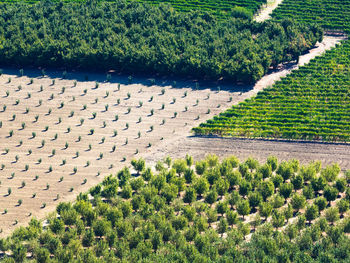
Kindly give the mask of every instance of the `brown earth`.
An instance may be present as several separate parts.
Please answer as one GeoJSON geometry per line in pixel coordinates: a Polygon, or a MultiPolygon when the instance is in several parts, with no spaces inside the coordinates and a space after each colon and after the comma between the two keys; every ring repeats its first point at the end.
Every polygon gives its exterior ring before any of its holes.
{"type": "Polygon", "coordinates": [[[269,140],[260,140],[244,139],[226,138],[204,137],[193,137],[189,137],[170,143],[158,149],[156,153],[146,158],[146,161],[152,163],[168,155],[174,158],[183,158],[188,154],[192,155],[195,160],[201,160],[207,153],[215,154],[222,158],[231,155],[235,155],[242,161],[249,157],[253,157],[259,160],[259,162],[265,162],[269,155],[275,155],[280,160],[298,159],[302,164],[306,164],[312,161],[317,160],[321,161],[324,166],[334,163],[338,163],[343,170],[350,170],[350,144],[338,144],[306,142],[296,142],[269,140]]]}

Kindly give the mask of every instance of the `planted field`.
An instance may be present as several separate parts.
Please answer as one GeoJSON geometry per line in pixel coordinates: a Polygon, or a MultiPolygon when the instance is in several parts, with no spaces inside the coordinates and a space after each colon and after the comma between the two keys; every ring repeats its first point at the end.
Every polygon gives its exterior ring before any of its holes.
{"type": "Polygon", "coordinates": [[[350,170],[342,175],[338,165],[333,165],[322,168],[320,162],[313,162],[302,167],[297,160],[279,163],[276,157],[270,156],[265,163],[260,163],[250,157],[241,163],[235,156],[227,157],[220,163],[216,155],[208,155],[205,159],[195,162],[191,156],[181,159],[173,160],[169,157],[158,161],[154,168],[149,168],[142,158],[131,162],[134,169],[123,168],[114,176],[107,176],[102,183],[90,188],[89,193],[80,193],[74,203],[60,203],[48,219],[44,230],[40,221],[33,219],[27,228],[19,228],[7,239],[0,239],[0,250],[6,252],[16,262],[30,261],[49,262],[50,257],[63,262],[139,262],[258,262],[283,260],[283,262],[347,262],[350,258],[350,241],[349,237],[350,227],[349,208],[350,194],[350,170]]]}
{"type": "Polygon", "coordinates": [[[305,23],[316,23],[327,29],[332,29],[345,30],[350,32],[350,0],[313,0],[309,1],[301,0],[283,0],[279,7],[272,13],[272,17],[277,20],[280,20],[289,17],[305,23]]]}
{"type": "Polygon", "coordinates": [[[318,27],[303,25],[287,21],[277,25],[273,22],[259,23],[246,19],[233,17],[224,21],[219,21],[213,16],[201,13],[177,13],[170,6],[154,7],[134,2],[117,2],[113,3],[102,2],[98,4],[52,2],[48,5],[42,2],[31,5],[21,3],[15,4],[0,4],[0,39],[7,39],[0,44],[0,60],[2,64],[20,67],[28,66],[82,69],[104,71],[113,70],[130,74],[153,74],[178,76],[194,79],[217,80],[222,79],[233,82],[254,83],[266,73],[270,66],[276,66],[280,63],[293,60],[322,39],[322,30],[318,27]],[[278,46],[278,52],[274,51],[278,46]]]}
{"type": "MultiPolygon", "coordinates": [[[[197,11],[202,11],[211,13],[220,18],[226,18],[231,15],[232,11],[235,7],[243,7],[252,14],[258,10],[262,4],[266,4],[267,0],[235,0],[231,1],[227,0],[201,0],[197,1],[191,0],[187,1],[183,0],[137,0],[135,1],[140,2],[146,3],[150,5],[169,4],[173,7],[178,11],[182,12],[197,11]]],[[[9,3],[13,3],[20,2],[17,0],[4,0],[2,2],[9,3]]],[[[38,1],[34,0],[24,0],[24,2],[29,3],[34,3],[38,1]]],[[[78,0],[69,1],[71,0],[67,0],[64,2],[82,2],[78,0]]],[[[105,0],[108,2],[115,2],[112,0],[105,0]]]]}
{"type": "MultiPolygon", "coordinates": [[[[277,138],[330,141],[350,141],[350,99],[349,94],[350,90],[349,79],[350,42],[345,42],[340,46],[330,51],[323,56],[314,60],[308,65],[302,68],[275,84],[272,88],[259,93],[256,97],[230,109],[226,112],[193,130],[198,135],[214,135],[256,138],[277,138]]],[[[324,0],[304,1],[290,1],[286,0],[271,14],[277,20],[288,17],[292,17],[304,23],[317,23],[327,29],[339,29],[347,31],[349,27],[349,21],[350,1],[328,1],[324,0]]]]}
{"type": "Polygon", "coordinates": [[[259,138],[257,137],[272,138],[299,139],[330,141],[350,141],[350,47],[350,42],[345,42],[344,44],[327,52],[322,56],[316,58],[307,65],[289,75],[271,87],[261,92],[255,97],[235,106],[199,127],[193,130],[198,135],[214,135],[259,138]]]}
{"type": "MultiPolygon", "coordinates": [[[[131,159],[149,152],[160,143],[188,133],[193,125],[198,125],[203,118],[209,118],[229,105],[231,93],[224,90],[199,89],[183,84],[166,83],[159,86],[152,79],[143,84],[128,84],[139,80],[121,79],[123,84],[105,82],[105,79],[97,79],[102,83],[91,81],[84,81],[84,74],[73,74],[71,79],[20,76],[2,74],[0,81],[2,88],[0,110],[0,140],[1,144],[0,179],[0,220],[4,233],[8,233],[19,224],[26,223],[33,216],[41,216],[61,200],[69,200],[79,191],[101,181],[100,177],[114,172],[131,159]]],[[[32,72],[33,76],[40,72],[32,72]]]]}
{"type": "Polygon", "coordinates": [[[213,14],[218,17],[222,19],[226,18],[231,15],[232,10],[236,7],[244,7],[253,14],[259,9],[261,5],[266,3],[266,0],[235,0],[231,1],[227,0],[201,0],[197,1],[191,0],[187,1],[183,0],[135,0],[139,2],[144,2],[153,5],[158,5],[161,3],[168,3],[172,6],[177,10],[182,12],[197,11],[205,11],[213,14]]]}
{"type": "MultiPolygon", "coordinates": [[[[68,79],[61,79],[62,74],[38,77],[39,71],[30,72],[20,70],[8,75],[3,74],[0,79],[2,87],[0,110],[1,123],[0,134],[1,149],[0,176],[0,210],[7,210],[0,218],[0,222],[4,225],[3,234],[9,233],[18,225],[28,222],[31,216],[41,217],[53,209],[58,200],[72,200],[78,191],[85,190],[90,186],[101,181],[101,177],[113,172],[121,166],[125,157],[127,162],[132,157],[144,156],[153,160],[163,158],[164,154],[159,156],[158,149],[165,147],[168,151],[173,143],[181,145],[186,142],[184,138],[189,135],[192,127],[220,112],[234,103],[240,102],[266,87],[281,76],[285,75],[288,71],[275,72],[262,78],[252,90],[242,93],[242,87],[234,87],[229,93],[226,86],[222,90],[197,87],[188,83],[178,82],[173,89],[174,82],[127,78],[112,77],[112,83],[106,82],[106,76],[100,75],[68,74],[68,79]],[[85,80],[86,76],[99,82],[85,80]],[[18,206],[18,200],[22,200],[22,204],[18,206]],[[23,73],[33,77],[26,76],[20,77],[23,73]],[[10,187],[11,194],[7,195],[10,187]],[[9,137],[11,130],[13,134],[9,137]]],[[[339,39],[326,37],[324,42],[307,54],[301,57],[299,63],[304,63],[337,43],[339,39]]],[[[205,152],[209,149],[204,145],[198,151],[205,152]]]]}

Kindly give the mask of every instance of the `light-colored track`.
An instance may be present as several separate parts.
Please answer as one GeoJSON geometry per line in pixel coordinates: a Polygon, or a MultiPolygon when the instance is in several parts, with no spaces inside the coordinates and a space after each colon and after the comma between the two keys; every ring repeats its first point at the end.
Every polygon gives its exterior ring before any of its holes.
{"type": "Polygon", "coordinates": [[[262,22],[271,18],[270,15],[272,14],[273,10],[277,8],[282,2],[284,0],[267,0],[267,4],[265,4],[259,9],[254,18],[256,22],[262,22]]]}

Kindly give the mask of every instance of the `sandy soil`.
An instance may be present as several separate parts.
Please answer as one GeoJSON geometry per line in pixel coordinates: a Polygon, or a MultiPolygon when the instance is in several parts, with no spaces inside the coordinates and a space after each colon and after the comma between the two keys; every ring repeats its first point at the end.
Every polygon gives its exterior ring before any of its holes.
{"type": "Polygon", "coordinates": [[[281,4],[283,0],[268,0],[267,3],[268,4],[263,5],[257,13],[256,12],[255,19],[257,22],[261,22],[265,20],[270,19],[270,16],[274,9],[275,9],[281,4]]]}
{"type": "Polygon", "coordinates": [[[192,155],[195,160],[199,160],[209,153],[215,154],[222,158],[231,155],[235,155],[242,161],[249,157],[253,157],[257,159],[261,162],[265,162],[269,155],[275,155],[280,160],[298,159],[303,165],[315,160],[321,160],[324,166],[334,163],[338,163],[343,170],[350,170],[350,145],[343,144],[339,144],[304,142],[275,141],[227,138],[203,137],[188,137],[179,141],[174,141],[170,144],[158,149],[156,153],[146,158],[149,163],[153,163],[158,160],[168,155],[174,158],[183,158],[188,154],[192,155]]]}
{"type": "MultiPolygon", "coordinates": [[[[132,80],[130,85],[126,77],[114,76],[111,83],[105,81],[105,75],[88,74],[90,81],[85,80],[86,73],[69,73],[66,79],[60,79],[61,73],[50,72],[44,77],[39,77],[40,71],[25,71],[25,76],[17,77],[18,71],[7,70],[0,78],[2,89],[0,93],[0,119],[2,123],[0,130],[0,166],[5,165],[0,171],[0,221],[3,235],[10,233],[14,228],[27,223],[32,216],[41,218],[54,209],[60,201],[73,200],[77,193],[88,190],[91,186],[101,181],[104,176],[115,172],[124,166],[133,158],[145,157],[149,160],[155,160],[175,151],[174,155],[183,155],[176,148],[181,147],[192,154],[190,134],[191,128],[210,118],[231,106],[245,100],[297,67],[297,65],[287,65],[263,78],[253,87],[222,87],[220,91],[215,87],[201,87],[197,90],[192,82],[178,82],[174,88],[171,81],[158,79],[154,85],[150,85],[150,81],[141,78],[132,80]],[[95,80],[101,84],[96,89],[95,80]],[[80,126],[80,119],[84,119],[84,123],[80,126]],[[22,200],[22,204],[18,206],[18,200],[22,200]],[[96,118],[91,117],[95,111],[96,118]],[[8,137],[12,129],[13,135],[8,137]],[[153,108],[154,114],[149,114],[153,108]],[[119,134],[114,136],[114,130],[119,134]],[[89,135],[92,128],[94,133],[89,135]],[[8,195],[9,187],[12,192],[8,195]],[[2,110],[6,104],[6,111],[2,110]],[[177,112],[176,119],[173,112],[177,112]],[[34,120],[38,114],[38,121],[34,120]],[[36,137],[31,136],[34,131],[36,137]],[[138,132],[142,133],[139,139],[138,132]],[[68,148],[64,147],[67,141],[68,148]],[[73,86],[76,79],[77,85],[73,86]],[[118,120],[114,121],[117,114],[118,120]],[[24,122],[25,128],[21,129],[24,122]],[[114,144],[116,149],[112,151],[114,144]]],[[[327,37],[323,42],[300,59],[300,63],[304,63],[334,45],[340,38],[327,37]]],[[[199,156],[215,149],[202,144],[193,155],[199,156]]]]}

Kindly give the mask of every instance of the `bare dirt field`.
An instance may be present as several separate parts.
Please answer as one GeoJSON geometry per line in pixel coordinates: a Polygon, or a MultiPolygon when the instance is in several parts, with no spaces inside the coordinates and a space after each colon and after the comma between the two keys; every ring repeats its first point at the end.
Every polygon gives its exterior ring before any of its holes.
{"type": "Polygon", "coordinates": [[[94,81],[78,81],[75,87],[72,80],[55,79],[54,86],[51,78],[33,78],[33,85],[28,77],[17,77],[13,75],[1,75],[0,82],[3,88],[1,96],[0,115],[2,126],[0,130],[1,152],[0,165],[4,165],[0,172],[0,211],[7,209],[0,217],[4,233],[10,231],[16,221],[25,222],[31,215],[40,216],[60,201],[72,199],[78,193],[101,181],[104,175],[115,172],[133,158],[149,153],[162,141],[166,141],[173,137],[180,137],[202,121],[230,106],[229,98],[233,93],[223,90],[219,92],[208,89],[195,90],[188,87],[173,88],[169,86],[147,86],[139,84],[121,85],[119,91],[117,83],[100,83],[97,88],[94,81]],[[39,91],[42,84],[44,91],[39,91]],[[22,200],[20,206],[17,200],[22,200]]]}
{"type": "MultiPolygon", "coordinates": [[[[150,80],[140,79],[129,80],[125,77],[112,76],[112,82],[105,82],[106,75],[88,74],[89,81],[85,79],[86,74],[69,73],[66,79],[62,79],[60,74],[51,73],[43,77],[39,77],[40,71],[25,71],[22,77],[17,76],[18,71],[7,70],[0,78],[0,119],[1,123],[0,134],[0,221],[3,235],[9,234],[15,227],[25,224],[33,216],[41,218],[53,209],[61,201],[73,200],[77,193],[88,190],[91,186],[101,181],[104,176],[115,172],[129,163],[132,158],[144,157],[151,160],[160,159],[169,154],[181,157],[185,150],[196,157],[211,152],[218,153],[226,151],[228,143],[221,140],[221,145],[206,138],[195,139],[189,138],[191,128],[210,118],[231,106],[252,96],[295,68],[297,65],[290,65],[266,76],[253,87],[234,87],[210,88],[201,86],[198,90],[191,82],[179,82],[172,88],[173,81],[158,80],[154,84],[150,80]]],[[[300,63],[304,63],[339,42],[340,38],[327,37],[324,41],[300,59],[300,63]]],[[[237,154],[241,159],[247,153],[237,154]]],[[[322,159],[315,153],[315,159],[322,159]]],[[[304,148],[309,153],[311,149],[304,148]]],[[[251,155],[252,149],[246,155],[251,155]]]]}
{"type": "Polygon", "coordinates": [[[174,141],[159,149],[153,155],[146,158],[149,163],[153,163],[158,160],[168,155],[174,158],[183,158],[188,154],[192,155],[195,160],[199,160],[209,153],[215,154],[222,158],[231,155],[237,156],[240,160],[244,160],[249,157],[253,157],[259,160],[259,162],[264,162],[270,154],[277,156],[279,160],[299,159],[301,163],[306,164],[316,160],[320,160],[324,166],[337,162],[344,171],[350,169],[350,145],[342,144],[312,143],[314,142],[299,142],[277,141],[244,139],[205,137],[190,137],[190,136],[180,141],[174,141]]]}

